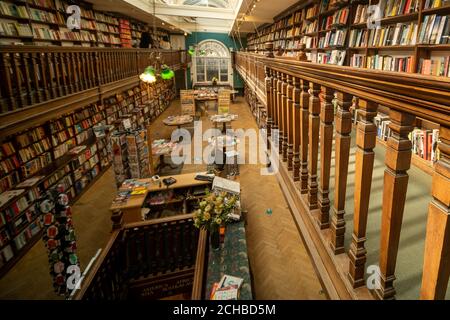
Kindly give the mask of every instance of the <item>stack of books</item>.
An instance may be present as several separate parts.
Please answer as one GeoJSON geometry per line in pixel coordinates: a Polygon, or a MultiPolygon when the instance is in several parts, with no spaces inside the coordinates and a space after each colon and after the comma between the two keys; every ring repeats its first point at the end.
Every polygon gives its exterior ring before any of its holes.
{"type": "Polygon", "coordinates": [[[239,300],[239,291],[242,286],[244,280],[241,278],[228,275],[224,275],[219,283],[214,283],[210,296],[210,300],[239,300]]]}

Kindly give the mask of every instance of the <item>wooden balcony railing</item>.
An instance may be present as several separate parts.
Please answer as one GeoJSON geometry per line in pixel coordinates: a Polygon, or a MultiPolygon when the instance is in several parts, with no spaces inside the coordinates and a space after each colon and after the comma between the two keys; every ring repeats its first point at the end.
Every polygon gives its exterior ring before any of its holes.
{"type": "MultiPolygon", "coordinates": [[[[204,261],[204,257],[198,257],[198,247],[205,248],[205,236],[199,237],[199,230],[193,225],[192,214],[153,220],[125,225],[120,229],[114,231],[106,247],[81,285],[81,289],[75,295],[76,300],[120,300],[132,297],[140,299],[165,297],[166,295],[179,294],[176,290],[186,293],[191,294],[194,281],[194,267],[197,260],[204,261]],[[166,291],[157,289],[147,290],[155,283],[163,282],[170,278],[183,281],[174,286],[178,289],[166,291]]],[[[196,292],[201,291],[201,283],[197,283],[196,292]]]]}
{"type": "Polygon", "coordinates": [[[421,292],[421,299],[445,299],[450,272],[450,79],[410,74],[378,71],[302,62],[279,58],[268,58],[260,55],[245,53],[235,53],[235,67],[249,87],[255,91],[260,101],[266,104],[268,116],[267,125],[269,133],[279,130],[280,171],[284,181],[290,181],[286,190],[291,203],[298,209],[296,220],[307,244],[314,253],[313,258],[331,297],[349,299],[372,298],[364,279],[367,256],[365,245],[377,129],[373,122],[379,105],[389,106],[392,136],[388,139],[385,160],[379,264],[380,272],[380,287],[374,291],[377,298],[384,299],[394,298],[396,292],[394,286],[396,264],[408,183],[408,172],[411,162],[411,141],[407,138],[416,116],[440,124],[440,160],[435,164],[431,192],[433,198],[429,206],[425,248],[424,258],[421,292]],[[356,157],[353,230],[346,230],[345,213],[345,199],[349,196],[346,191],[348,173],[352,122],[350,110],[352,103],[356,103],[361,117],[356,130],[356,157]],[[334,140],[334,203],[330,201],[330,180],[332,165],[333,138],[334,140]],[[352,231],[350,250],[345,253],[344,236],[352,231]],[[336,100],[338,105],[335,113],[333,104],[336,100]]]}
{"type": "Polygon", "coordinates": [[[0,51],[0,76],[1,80],[0,101],[0,114],[15,111],[70,95],[75,94],[107,84],[139,75],[149,65],[154,64],[157,55],[151,52],[161,52],[161,61],[176,70],[189,62],[190,56],[184,51],[161,51],[138,49],[86,48],[75,47],[1,46],[0,51]]]}

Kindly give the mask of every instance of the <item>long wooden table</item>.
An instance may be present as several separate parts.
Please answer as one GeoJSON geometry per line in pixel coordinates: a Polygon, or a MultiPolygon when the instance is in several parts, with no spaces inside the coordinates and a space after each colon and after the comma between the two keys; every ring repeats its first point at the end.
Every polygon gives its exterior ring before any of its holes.
{"type": "MultiPolygon", "coordinates": [[[[161,177],[161,187],[159,184],[155,184],[151,179],[137,179],[138,181],[143,182],[148,182],[150,183],[145,193],[143,194],[130,196],[127,202],[123,204],[114,204],[109,208],[113,212],[122,211],[123,215],[123,223],[130,223],[142,221],[141,209],[144,204],[146,198],[148,193],[168,190],[199,186],[211,184],[210,182],[206,181],[195,180],[195,176],[199,173],[190,173],[184,174],[170,176],[177,180],[175,183],[167,187],[162,183],[162,179],[169,177],[161,177]]],[[[121,191],[125,191],[127,189],[120,189],[121,191]]]]}

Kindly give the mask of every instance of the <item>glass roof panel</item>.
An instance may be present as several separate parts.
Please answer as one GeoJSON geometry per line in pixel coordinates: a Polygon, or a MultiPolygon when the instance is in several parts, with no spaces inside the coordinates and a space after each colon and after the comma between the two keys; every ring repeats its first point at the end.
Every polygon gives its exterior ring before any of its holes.
{"type": "Polygon", "coordinates": [[[232,0],[157,0],[157,2],[162,3],[169,5],[180,5],[197,6],[202,7],[223,8],[232,8],[236,1],[232,0]]]}

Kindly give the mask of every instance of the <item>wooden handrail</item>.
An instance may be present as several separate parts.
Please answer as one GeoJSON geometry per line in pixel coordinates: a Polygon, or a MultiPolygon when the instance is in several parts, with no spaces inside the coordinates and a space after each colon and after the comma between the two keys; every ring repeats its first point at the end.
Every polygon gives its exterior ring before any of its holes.
{"type": "Polygon", "coordinates": [[[448,259],[450,248],[450,202],[448,194],[450,187],[450,78],[311,63],[281,58],[272,58],[250,53],[237,52],[235,56],[235,67],[259,102],[267,107],[267,133],[279,132],[269,138],[269,145],[279,146],[277,158],[271,160],[280,162],[280,180],[288,194],[295,219],[303,235],[308,238],[309,248],[328,292],[340,298],[366,299],[370,295],[365,283],[367,252],[365,247],[377,132],[374,122],[378,109],[389,110],[389,127],[391,134],[387,137],[383,192],[382,218],[380,231],[379,282],[380,286],[371,292],[378,299],[391,299],[395,297],[395,272],[408,184],[408,171],[414,157],[409,136],[417,119],[425,119],[437,124],[432,128],[439,128],[439,139],[436,152],[440,150],[440,159],[429,165],[434,174],[431,188],[432,200],[429,206],[421,294],[422,299],[444,299],[450,276],[450,266],[448,259]],[[351,108],[358,111],[356,134],[355,183],[353,222],[353,230],[346,230],[345,212],[346,192],[351,141],[352,121],[351,108]],[[334,204],[330,200],[330,181],[332,168],[334,170],[334,204]],[[343,240],[351,231],[351,249],[346,252],[343,240]],[[335,160],[332,167],[332,152],[333,148],[335,160]]]}
{"type": "Polygon", "coordinates": [[[329,86],[336,90],[348,92],[350,94],[391,107],[400,111],[407,111],[419,117],[427,119],[440,124],[450,124],[450,78],[374,70],[296,61],[280,58],[267,58],[261,55],[237,52],[235,59],[238,71],[247,70],[242,76],[256,79],[256,72],[248,73],[248,69],[242,64],[250,61],[263,63],[263,65],[293,76],[301,75],[303,79],[322,85],[329,86]]]}

